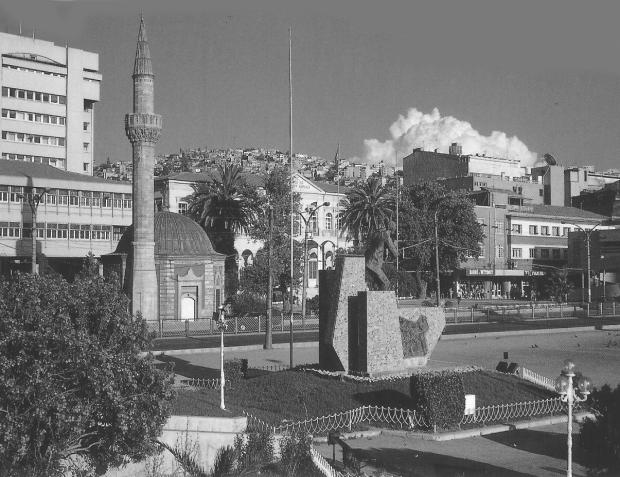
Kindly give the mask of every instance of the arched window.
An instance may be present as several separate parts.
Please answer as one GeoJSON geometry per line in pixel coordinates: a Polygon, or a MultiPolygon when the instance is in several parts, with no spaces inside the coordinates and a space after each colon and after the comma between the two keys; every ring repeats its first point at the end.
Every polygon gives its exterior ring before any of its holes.
{"type": "Polygon", "coordinates": [[[327,213],[325,216],[325,229],[328,230],[332,230],[333,221],[333,217],[331,213],[327,213]]]}
{"type": "Polygon", "coordinates": [[[318,275],[318,259],[317,254],[313,252],[309,255],[308,264],[308,279],[317,279],[318,275]]]}

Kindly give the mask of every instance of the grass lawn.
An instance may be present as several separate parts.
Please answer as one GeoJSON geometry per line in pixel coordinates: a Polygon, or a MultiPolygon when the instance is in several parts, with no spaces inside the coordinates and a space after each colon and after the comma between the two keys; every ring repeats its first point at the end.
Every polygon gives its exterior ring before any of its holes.
{"type": "MultiPolygon", "coordinates": [[[[369,383],[352,382],[322,377],[299,371],[284,371],[269,373],[243,380],[226,389],[225,399],[227,411],[219,410],[220,395],[218,389],[180,390],[172,414],[183,415],[221,416],[241,415],[245,411],[273,424],[279,424],[283,420],[299,420],[326,415],[366,405],[413,409],[409,394],[409,378],[403,378],[398,380],[369,383]]],[[[463,373],[465,394],[475,394],[477,406],[537,400],[553,397],[552,393],[512,376],[484,369],[463,373]]]]}

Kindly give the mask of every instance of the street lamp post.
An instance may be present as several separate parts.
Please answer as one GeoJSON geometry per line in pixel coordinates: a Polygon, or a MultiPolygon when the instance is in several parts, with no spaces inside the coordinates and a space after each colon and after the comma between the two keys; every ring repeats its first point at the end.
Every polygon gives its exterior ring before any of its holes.
{"type": "Polygon", "coordinates": [[[603,270],[602,277],[602,290],[603,302],[607,301],[606,300],[606,284],[605,263],[605,259],[604,255],[601,255],[600,257],[603,270]]]}
{"type": "Polygon", "coordinates": [[[216,322],[217,327],[220,332],[220,389],[220,409],[225,410],[224,395],[225,384],[224,365],[224,332],[227,327],[227,323],[225,317],[224,305],[220,305],[218,311],[218,318],[216,322]]]}
{"type": "Polygon", "coordinates": [[[271,204],[268,204],[269,236],[268,234],[269,240],[268,269],[268,281],[267,304],[267,310],[264,349],[272,349],[272,305],[273,283],[272,271],[273,257],[273,243],[272,239],[273,229],[273,209],[271,204]]]}
{"type": "Polygon", "coordinates": [[[438,221],[437,216],[439,209],[436,209],[434,213],[434,228],[435,248],[436,270],[436,306],[439,307],[440,305],[440,294],[441,290],[440,286],[439,263],[439,252],[438,229],[438,221]]]}
{"type": "Polygon", "coordinates": [[[568,403],[567,440],[567,477],[572,477],[572,418],[573,404],[586,401],[590,392],[591,384],[589,379],[582,375],[578,375],[576,381],[572,379],[576,377],[575,368],[575,364],[570,360],[565,360],[563,368],[560,375],[555,382],[555,389],[560,395],[561,401],[568,403]]]}
{"type": "Polygon", "coordinates": [[[307,282],[308,278],[308,269],[307,271],[308,263],[308,241],[309,235],[308,226],[313,216],[315,216],[319,208],[331,205],[328,201],[312,208],[306,208],[305,210],[308,215],[306,218],[301,212],[299,215],[302,219],[304,223],[304,262],[303,267],[302,290],[302,328],[305,327],[306,307],[307,282]]]}
{"type": "MultiPolygon", "coordinates": [[[[590,229],[587,230],[580,226],[576,224],[570,224],[579,229],[585,235],[587,262],[586,272],[587,284],[587,303],[591,303],[591,252],[590,254],[591,246],[591,235],[598,226],[602,224],[602,222],[600,222],[590,229]]],[[[562,224],[568,224],[568,222],[561,221],[562,224]]]]}
{"type": "Polygon", "coordinates": [[[31,228],[31,245],[32,249],[31,270],[32,275],[37,274],[37,262],[36,264],[37,250],[36,230],[37,222],[37,210],[45,194],[49,192],[50,188],[46,188],[41,192],[37,194],[33,186],[31,194],[17,194],[18,197],[22,199],[26,199],[31,210],[32,225],[31,228]]]}

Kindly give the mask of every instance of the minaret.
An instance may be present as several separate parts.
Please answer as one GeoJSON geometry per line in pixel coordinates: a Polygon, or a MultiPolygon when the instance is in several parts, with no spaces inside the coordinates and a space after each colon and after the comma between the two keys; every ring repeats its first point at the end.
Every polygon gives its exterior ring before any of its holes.
{"type": "Polygon", "coordinates": [[[158,320],[158,284],[156,274],[154,254],[155,245],[154,238],[154,183],[153,179],[155,146],[161,134],[162,124],[161,116],[154,113],[154,78],[144,20],[141,15],[133,75],[133,113],[125,115],[125,131],[132,145],[133,157],[133,237],[132,248],[133,252],[132,271],[132,314],[140,312],[145,320],[158,320]]]}

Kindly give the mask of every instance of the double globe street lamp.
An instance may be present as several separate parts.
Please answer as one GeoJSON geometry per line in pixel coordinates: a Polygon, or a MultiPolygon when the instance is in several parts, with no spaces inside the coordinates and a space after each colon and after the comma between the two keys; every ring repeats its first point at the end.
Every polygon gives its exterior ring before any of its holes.
{"type": "Polygon", "coordinates": [[[225,309],[224,305],[220,305],[218,309],[217,316],[215,323],[217,327],[220,332],[221,337],[220,344],[220,409],[225,410],[224,395],[225,382],[224,367],[224,332],[227,328],[227,322],[225,314],[225,309]]]}
{"type": "Polygon", "coordinates": [[[586,401],[591,390],[591,381],[580,373],[575,373],[575,364],[570,360],[565,360],[563,368],[560,375],[555,381],[555,389],[560,395],[560,399],[568,404],[567,439],[567,477],[572,477],[572,418],[573,404],[586,401]]]}

